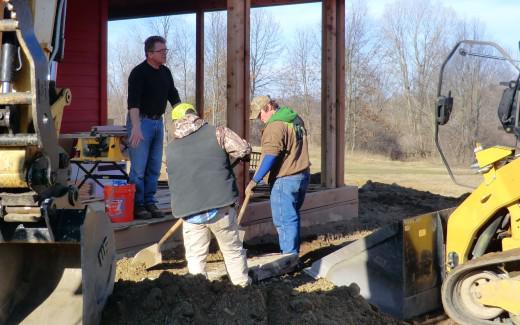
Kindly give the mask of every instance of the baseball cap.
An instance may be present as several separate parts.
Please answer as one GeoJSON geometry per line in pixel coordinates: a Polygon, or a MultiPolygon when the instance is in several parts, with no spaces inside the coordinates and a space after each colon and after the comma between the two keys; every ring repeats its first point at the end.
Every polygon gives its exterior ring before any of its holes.
{"type": "Polygon", "coordinates": [[[272,100],[269,96],[255,96],[251,102],[250,107],[250,118],[248,119],[252,120],[257,119],[259,115],[261,110],[272,100]]]}
{"type": "Polygon", "coordinates": [[[188,113],[196,114],[196,111],[192,105],[188,103],[178,103],[173,109],[171,113],[172,120],[176,120],[180,119],[186,115],[188,113]]]}

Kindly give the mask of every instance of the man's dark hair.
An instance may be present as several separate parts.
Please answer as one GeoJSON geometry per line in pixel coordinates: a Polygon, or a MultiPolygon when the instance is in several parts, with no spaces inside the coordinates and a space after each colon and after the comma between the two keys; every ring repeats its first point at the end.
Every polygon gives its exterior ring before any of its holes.
{"type": "Polygon", "coordinates": [[[150,36],[145,40],[144,45],[145,54],[146,56],[148,52],[150,52],[154,51],[155,45],[155,43],[161,43],[166,44],[166,40],[163,37],[159,36],[150,36]]]}
{"type": "Polygon", "coordinates": [[[269,100],[269,104],[271,104],[273,106],[274,110],[278,110],[279,109],[279,105],[276,100],[272,99],[269,100]]]}

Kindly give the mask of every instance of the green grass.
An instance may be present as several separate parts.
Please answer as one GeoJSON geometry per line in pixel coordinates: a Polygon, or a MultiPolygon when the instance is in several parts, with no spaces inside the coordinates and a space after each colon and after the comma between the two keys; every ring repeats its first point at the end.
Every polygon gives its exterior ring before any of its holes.
{"type": "MultiPolygon", "coordinates": [[[[394,161],[386,157],[377,155],[362,153],[345,154],[345,184],[361,187],[369,180],[375,182],[387,183],[390,184],[395,183],[401,186],[434,193],[449,196],[459,196],[464,193],[471,191],[471,188],[462,187],[457,185],[452,182],[440,160],[394,161]]],[[[453,170],[458,181],[476,187],[481,181],[481,175],[476,174],[469,168],[454,168],[453,170]]],[[[321,149],[317,146],[310,146],[311,173],[315,173],[321,171],[321,149]]],[[[165,181],[167,178],[165,164],[163,166],[160,179],[165,181]]]]}
{"type": "MultiPolygon", "coordinates": [[[[444,166],[441,162],[432,159],[428,160],[410,161],[393,161],[388,158],[380,156],[367,154],[354,153],[345,157],[345,183],[353,185],[361,186],[368,180],[385,183],[395,183],[405,187],[409,187],[425,191],[451,196],[458,196],[471,190],[471,189],[454,184],[451,180],[444,166]]],[[[458,181],[475,187],[481,182],[481,175],[476,174],[469,168],[454,168],[453,171],[458,181]]]]}
{"type": "MultiPolygon", "coordinates": [[[[345,183],[349,185],[354,185],[360,187],[364,185],[368,180],[390,184],[395,183],[402,186],[449,196],[459,196],[464,193],[471,191],[471,188],[459,186],[453,183],[440,159],[434,159],[410,161],[395,161],[383,156],[371,154],[354,152],[356,153],[346,153],[345,158],[345,183]]],[[[481,175],[476,174],[469,168],[452,168],[458,182],[476,187],[481,181],[481,175]]],[[[310,146],[311,173],[319,172],[321,167],[321,152],[319,147],[315,146],[310,146]]]]}

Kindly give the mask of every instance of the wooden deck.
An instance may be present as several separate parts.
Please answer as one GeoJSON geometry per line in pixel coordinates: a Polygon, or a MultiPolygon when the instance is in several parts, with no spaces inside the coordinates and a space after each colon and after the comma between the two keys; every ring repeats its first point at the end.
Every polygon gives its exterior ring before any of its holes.
{"type": "MultiPolygon", "coordinates": [[[[345,221],[358,216],[358,196],[357,187],[347,186],[331,189],[321,189],[320,187],[311,185],[301,210],[301,233],[303,237],[319,233],[320,228],[327,224],[345,221]]],[[[159,187],[157,197],[159,206],[166,214],[165,218],[146,220],[137,220],[126,223],[113,223],[117,252],[119,257],[132,255],[142,248],[157,242],[176,220],[171,214],[168,187],[162,183],[159,187]]],[[[249,244],[268,243],[277,243],[276,231],[272,223],[267,188],[262,190],[255,194],[247,209],[241,225],[246,230],[245,242],[249,244]]],[[[182,238],[181,231],[170,240],[163,248],[168,249],[180,245],[182,238]]],[[[104,209],[103,201],[90,202],[97,209],[104,209]]]]}

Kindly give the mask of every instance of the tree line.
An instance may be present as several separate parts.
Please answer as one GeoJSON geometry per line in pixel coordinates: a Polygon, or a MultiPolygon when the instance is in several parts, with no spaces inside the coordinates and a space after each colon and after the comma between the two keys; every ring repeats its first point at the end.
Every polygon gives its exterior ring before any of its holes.
{"type": "MultiPolygon", "coordinates": [[[[380,19],[370,19],[365,1],[353,0],[346,3],[345,68],[346,152],[360,151],[385,155],[393,159],[428,158],[436,155],[433,139],[433,121],[436,102],[439,71],[446,56],[457,41],[464,39],[484,40],[493,38],[486,34],[484,24],[479,21],[459,18],[452,9],[430,0],[397,0],[386,5],[380,19]]],[[[250,46],[250,96],[268,94],[297,111],[305,119],[310,135],[311,146],[320,145],[321,53],[321,24],[307,26],[299,30],[289,39],[282,37],[283,25],[264,9],[253,9],[251,13],[250,46]]],[[[512,79],[511,71],[493,61],[466,57],[464,61],[454,60],[444,84],[452,89],[456,104],[452,120],[443,133],[442,140],[450,159],[466,164],[481,133],[491,142],[503,140],[503,132],[499,132],[496,115],[498,83],[512,79]]],[[[160,34],[168,40],[168,65],[172,71],[182,100],[194,103],[195,89],[195,29],[183,16],[165,16],[149,20],[137,31],[129,31],[128,41],[109,44],[109,65],[108,72],[109,116],[117,123],[124,123],[126,111],[126,81],[133,66],[144,60],[143,41],[149,34],[160,34]]],[[[226,119],[226,12],[212,12],[206,13],[204,42],[205,118],[214,125],[225,125],[226,119]]],[[[251,130],[254,141],[258,141],[258,129],[255,125],[251,130]]]]}

